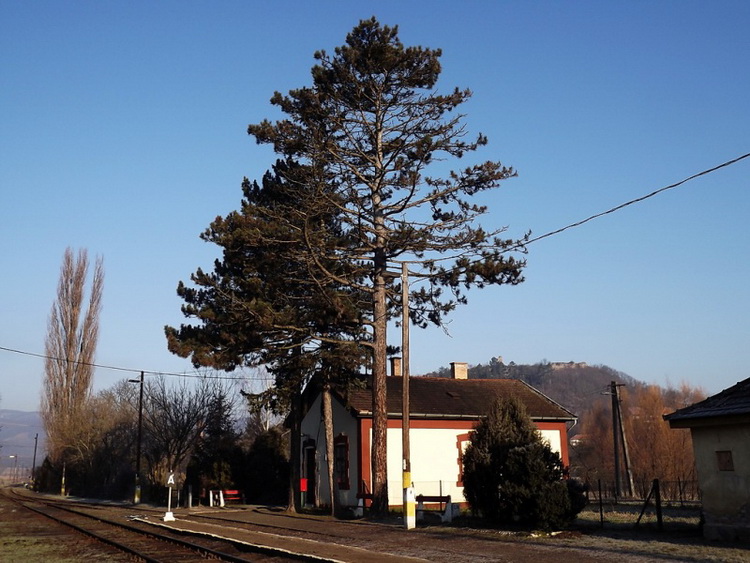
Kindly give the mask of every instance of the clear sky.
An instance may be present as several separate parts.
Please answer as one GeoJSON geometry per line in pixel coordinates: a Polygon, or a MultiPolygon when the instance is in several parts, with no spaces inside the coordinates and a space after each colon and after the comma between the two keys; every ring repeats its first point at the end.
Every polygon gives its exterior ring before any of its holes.
{"type": "MultiPolygon", "coordinates": [[[[404,44],[443,48],[441,91],[468,86],[475,94],[465,108],[469,130],[486,134],[490,142],[475,159],[498,159],[520,172],[487,200],[491,211],[483,223],[488,227],[507,225],[509,235],[541,235],[648,193],[750,151],[750,4],[746,1],[513,2],[497,1],[98,2],[0,0],[0,223],[1,236],[0,347],[43,354],[47,319],[54,299],[63,252],[68,246],[104,257],[106,276],[97,363],[128,368],[173,372],[190,371],[190,364],[168,353],[162,327],[183,322],[175,287],[199,267],[210,269],[218,249],[200,241],[199,234],[216,217],[239,207],[242,177],[259,178],[275,159],[269,148],[257,145],[246,133],[247,124],[279,116],[268,102],[273,92],[309,85],[314,50],[332,50],[361,19],[376,15],[383,24],[398,25],[404,44]]],[[[477,364],[501,355],[506,362],[571,361],[605,364],[646,382],[701,385],[711,394],[750,376],[749,363],[742,354],[750,334],[750,163],[748,159],[576,228],[529,245],[525,284],[469,292],[469,304],[453,315],[449,330],[412,331],[412,374],[425,373],[457,360],[477,364]]],[[[0,409],[37,410],[43,374],[42,359],[0,350],[0,409]]],[[[108,387],[129,374],[97,368],[95,388],[108,387]]]]}

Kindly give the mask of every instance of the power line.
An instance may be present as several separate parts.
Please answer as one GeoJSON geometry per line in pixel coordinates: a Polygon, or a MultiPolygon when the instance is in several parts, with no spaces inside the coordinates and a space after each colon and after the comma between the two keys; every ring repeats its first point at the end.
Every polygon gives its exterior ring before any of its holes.
{"type": "MultiPolygon", "coordinates": [[[[736,163],[750,156],[750,152],[738,157],[713,167],[697,173],[677,182],[661,188],[643,196],[634,199],[566,226],[533,238],[508,250],[513,250],[561,233],[569,229],[580,226],[595,219],[612,213],[655,196],[663,192],[677,187],[695,179],[736,163]]],[[[214,376],[206,374],[184,372],[180,373],[146,370],[119,367],[59,358],[0,346],[0,350],[38,358],[69,362],[98,368],[131,373],[142,373],[150,375],[191,378],[197,378],[240,381],[246,379],[245,377],[229,376],[214,376]]],[[[270,380],[270,378],[256,378],[270,380]]]]}
{"type": "Polygon", "coordinates": [[[182,372],[182,373],[126,368],[106,365],[50,356],[43,354],[34,353],[0,346],[0,350],[27,356],[56,361],[67,362],[103,369],[139,374],[142,372],[147,375],[206,379],[230,380],[239,381],[247,379],[246,377],[234,376],[224,376],[195,373],[182,372]]]}
{"type": "Polygon", "coordinates": [[[527,245],[563,232],[569,229],[580,226],[602,216],[613,213],[631,205],[643,201],[670,189],[675,188],[691,180],[708,174],[725,167],[729,166],[746,158],[750,157],[750,153],[748,153],[701,172],[692,175],[682,180],[654,191],[648,194],[632,200],[605,211],[596,214],[589,217],[566,226],[531,239],[516,247],[517,248],[527,245]]]}

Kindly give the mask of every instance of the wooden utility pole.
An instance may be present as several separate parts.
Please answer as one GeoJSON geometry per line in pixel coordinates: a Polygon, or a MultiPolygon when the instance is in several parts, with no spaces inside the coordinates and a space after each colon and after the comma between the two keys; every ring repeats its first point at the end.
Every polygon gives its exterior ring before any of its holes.
{"type": "Polygon", "coordinates": [[[627,481],[628,494],[631,498],[634,493],[634,482],[633,477],[625,428],[623,423],[622,412],[622,402],[617,387],[625,385],[623,384],[615,387],[615,391],[617,400],[617,409],[620,434],[623,450],[623,456],[627,481]]]}
{"type": "Polygon", "coordinates": [[[634,484],[625,429],[623,424],[621,404],[618,388],[625,385],[612,381],[610,391],[612,402],[613,430],[614,458],[615,494],[616,498],[621,496],[621,480],[619,454],[620,450],[618,440],[622,443],[622,447],[627,483],[628,495],[632,498],[634,491],[634,484]]]}
{"type": "Polygon", "coordinates": [[[618,408],[619,404],[617,394],[617,384],[615,381],[611,381],[610,390],[612,405],[612,422],[614,453],[614,467],[615,489],[615,500],[621,496],[620,472],[618,433],[617,429],[619,420],[618,415],[618,408]]]}

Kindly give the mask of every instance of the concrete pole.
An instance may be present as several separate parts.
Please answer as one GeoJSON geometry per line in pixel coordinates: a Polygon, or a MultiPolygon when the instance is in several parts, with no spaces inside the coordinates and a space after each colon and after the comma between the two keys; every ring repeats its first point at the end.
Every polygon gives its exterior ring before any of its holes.
{"type": "Polygon", "coordinates": [[[409,392],[410,363],[409,354],[409,289],[408,268],[407,263],[402,263],[401,283],[402,291],[402,441],[403,473],[402,477],[403,487],[403,496],[404,526],[406,530],[413,529],[416,525],[416,512],[414,491],[412,485],[410,454],[410,415],[409,392]]]}

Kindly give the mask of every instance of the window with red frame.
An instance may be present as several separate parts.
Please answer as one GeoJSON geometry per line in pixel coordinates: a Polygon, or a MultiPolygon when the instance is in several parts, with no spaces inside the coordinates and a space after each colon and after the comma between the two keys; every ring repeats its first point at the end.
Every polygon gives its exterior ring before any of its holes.
{"type": "Polygon", "coordinates": [[[350,488],[349,469],[349,444],[348,437],[344,435],[340,435],[334,439],[334,473],[339,490],[347,490],[350,488]]]}

